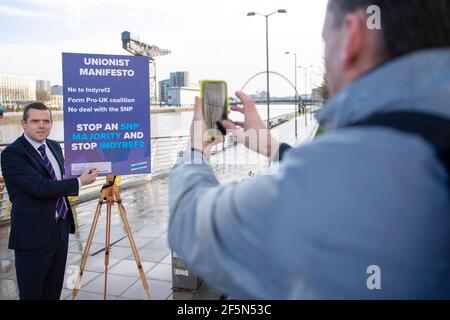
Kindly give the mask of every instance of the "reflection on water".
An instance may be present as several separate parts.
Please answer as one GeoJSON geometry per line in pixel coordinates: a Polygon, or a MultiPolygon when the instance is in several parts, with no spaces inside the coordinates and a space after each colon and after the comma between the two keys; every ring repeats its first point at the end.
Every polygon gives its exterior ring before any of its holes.
{"type": "MultiPolygon", "coordinates": [[[[151,115],[151,137],[167,136],[188,135],[193,115],[193,112],[180,112],[178,113],[161,113],[151,115]]],[[[0,120],[0,143],[5,144],[13,142],[23,132],[21,127],[19,118],[11,119],[6,119],[4,120],[0,120]]],[[[58,141],[63,141],[64,137],[63,122],[62,116],[55,115],[54,120],[53,127],[49,138],[58,141]]],[[[276,105],[271,107],[270,112],[270,117],[273,118],[288,113],[294,112],[294,106],[278,106],[276,105]]],[[[230,115],[231,120],[239,121],[243,121],[243,115],[233,111],[230,115]]],[[[257,106],[258,111],[262,118],[266,119],[267,106],[257,106]]]]}

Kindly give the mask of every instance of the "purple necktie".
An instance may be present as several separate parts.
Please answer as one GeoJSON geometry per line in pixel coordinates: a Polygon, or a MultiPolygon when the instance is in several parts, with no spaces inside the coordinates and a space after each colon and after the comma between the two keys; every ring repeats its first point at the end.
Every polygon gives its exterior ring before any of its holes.
{"type": "MultiPolygon", "coordinates": [[[[55,172],[51,163],[46,154],[45,147],[45,143],[38,148],[38,149],[49,172],[50,173],[53,180],[57,180],[57,178],[55,172]]],[[[64,219],[66,218],[68,211],[67,206],[65,202],[64,197],[59,197],[57,201],[56,210],[57,208],[58,216],[59,218],[64,219]]]]}

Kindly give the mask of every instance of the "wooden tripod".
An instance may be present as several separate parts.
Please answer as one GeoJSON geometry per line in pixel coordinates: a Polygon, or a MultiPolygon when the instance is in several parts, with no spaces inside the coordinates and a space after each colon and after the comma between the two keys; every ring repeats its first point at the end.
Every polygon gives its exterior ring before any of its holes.
{"type": "Polygon", "coordinates": [[[97,206],[85,249],[83,254],[79,272],[72,294],[72,300],[75,299],[80,288],[81,280],[86,264],[95,231],[101,211],[102,204],[107,204],[106,229],[105,254],[105,270],[104,293],[104,298],[106,301],[107,291],[107,281],[109,260],[110,246],[111,209],[115,202],[117,203],[122,220],[128,236],[143,286],[150,301],[151,297],[149,288],[138,252],[132,234],[131,229],[126,216],[126,212],[121,199],[120,192],[115,183],[115,177],[111,174],[107,176],[106,182],[101,189],[100,199],[97,206]]]}

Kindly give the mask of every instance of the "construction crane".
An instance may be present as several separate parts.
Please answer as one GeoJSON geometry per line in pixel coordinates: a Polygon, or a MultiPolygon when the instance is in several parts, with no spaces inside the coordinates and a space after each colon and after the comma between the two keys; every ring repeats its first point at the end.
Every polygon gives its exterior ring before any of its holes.
{"type": "Polygon", "coordinates": [[[150,68],[150,95],[152,104],[158,104],[157,78],[156,77],[156,62],[155,57],[168,55],[172,52],[167,49],[162,49],[154,45],[150,45],[140,41],[139,36],[136,36],[125,30],[122,34],[122,48],[136,56],[144,56],[149,58],[150,68]]]}

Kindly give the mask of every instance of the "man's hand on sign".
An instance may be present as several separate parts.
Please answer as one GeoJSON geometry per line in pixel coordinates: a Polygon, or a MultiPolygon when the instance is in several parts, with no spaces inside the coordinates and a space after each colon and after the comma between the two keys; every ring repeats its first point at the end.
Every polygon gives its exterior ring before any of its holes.
{"type": "Polygon", "coordinates": [[[82,186],[86,185],[91,184],[95,181],[97,177],[99,172],[98,169],[94,168],[95,169],[88,169],[84,171],[80,177],[80,181],[82,186]]]}

